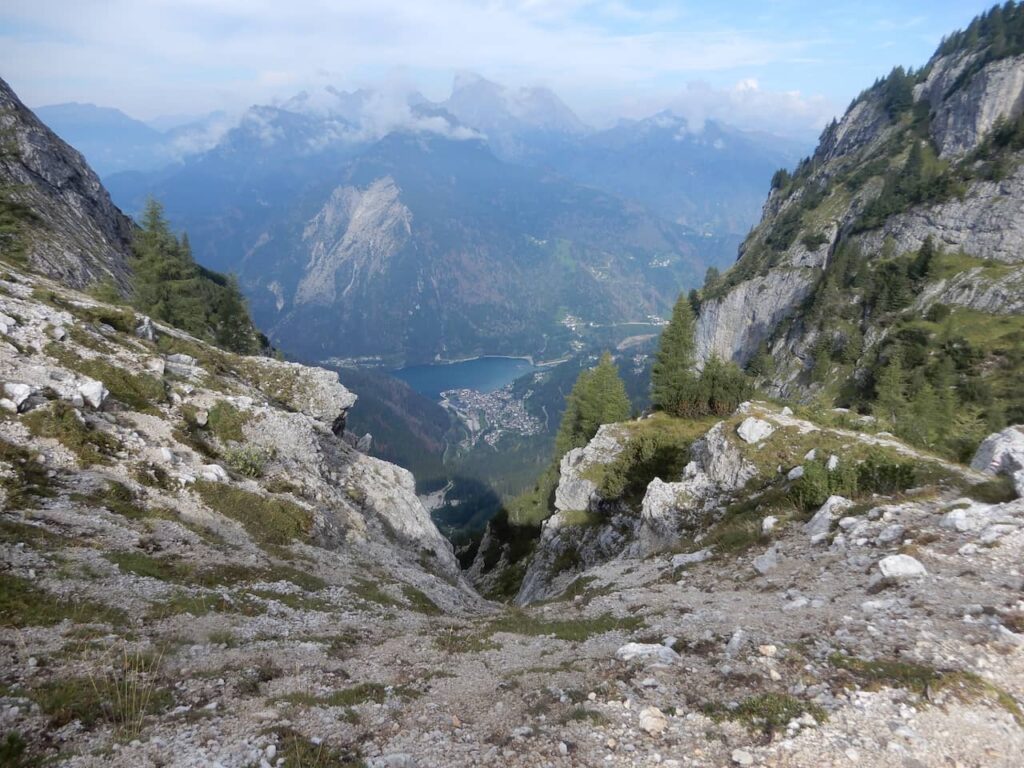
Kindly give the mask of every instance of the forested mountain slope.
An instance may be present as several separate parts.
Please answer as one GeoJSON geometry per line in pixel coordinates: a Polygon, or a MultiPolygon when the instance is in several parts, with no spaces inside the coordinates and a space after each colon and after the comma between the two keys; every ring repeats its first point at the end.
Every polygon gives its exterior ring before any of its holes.
{"type": "Polygon", "coordinates": [[[966,30],[947,39],[924,68],[908,72],[899,67],[859,96],[840,120],[827,128],[816,151],[791,174],[781,170],[775,177],[762,221],[743,245],[736,265],[693,299],[699,306],[697,345],[703,360],[714,354],[746,366],[771,393],[878,412],[886,424],[917,443],[965,458],[987,430],[1024,419],[1024,395],[1018,387],[1024,326],[1024,10],[1011,3],[979,18],[966,30]]]}

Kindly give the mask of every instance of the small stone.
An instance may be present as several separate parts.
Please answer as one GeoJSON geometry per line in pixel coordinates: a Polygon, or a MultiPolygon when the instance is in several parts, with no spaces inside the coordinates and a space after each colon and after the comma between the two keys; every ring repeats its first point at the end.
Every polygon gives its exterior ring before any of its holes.
{"type": "Polygon", "coordinates": [[[275,759],[277,752],[277,748],[275,744],[269,744],[264,751],[266,758],[271,761],[275,759]]]}
{"type": "Polygon", "coordinates": [[[803,477],[805,470],[802,465],[798,465],[790,470],[787,474],[787,479],[791,481],[797,480],[803,477]]]}
{"type": "Polygon", "coordinates": [[[209,415],[207,410],[203,409],[196,412],[194,418],[196,425],[200,427],[206,427],[208,423],[209,415]]]}
{"type": "Polygon", "coordinates": [[[62,341],[67,337],[67,333],[66,329],[62,326],[56,326],[50,330],[50,334],[51,338],[58,342],[62,341]]]}
{"type": "Polygon", "coordinates": [[[746,442],[752,444],[758,443],[774,434],[775,429],[769,422],[753,417],[747,417],[737,428],[737,435],[746,442]]]}
{"type": "Polygon", "coordinates": [[[772,644],[767,644],[758,646],[758,650],[761,655],[765,657],[775,657],[777,653],[777,647],[772,644]]]}
{"type": "Polygon", "coordinates": [[[804,456],[804,461],[812,461],[816,459],[817,453],[815,448],[811,448],[804,456]]]}
{"type": "Polygon", "coordinates": [[[840,464],[840,460],[838,456],[831,454],[828,459],[826,465],[827,470],[831,472],[836,470],[840,464]]]}
{"type": "Polygon", "coordinates": [[[559,742],[558,749],[560,754],[564,756],[569,754],[569,749],[567,744],[563,741],[559,742]]]}
{"type": "Polygon", "coordinates": [[[742,766],[751,766],[754,762],[753,756],[745,750],[741,749],[734,749],[731,754],[731,759],[733,763],[742,766]]]}
{"type": "Polygon", "coordinates": [[[653,736],[659,735],[668,727],[668,721],[664,714],[657,707],[645,707],[639,714],[639,726],[641,730],[653,736]]]}
{"type": "Polygon", "coordinates": [[[775,516],[769,515],[762,520],[761,529],[762,533],[766,534],[772,531],[778,523],[778,518],[775,516]]]}
{"type": "Polygon", "coordinates": [[[804,532],[813,538],[822,534],[827,534],[830,530],[833,516],[836,512],[854,505],[851,501],[841,496],[833,495],[828,498],[811,519],[803,528],[804,532]]]}
{"type": "Polygon", "coordinates": [[[747,635],[742,628],[736,628],[726,646],[725,652],[726,658],[734,658],[742,648],[746,641],[747,635]]]}

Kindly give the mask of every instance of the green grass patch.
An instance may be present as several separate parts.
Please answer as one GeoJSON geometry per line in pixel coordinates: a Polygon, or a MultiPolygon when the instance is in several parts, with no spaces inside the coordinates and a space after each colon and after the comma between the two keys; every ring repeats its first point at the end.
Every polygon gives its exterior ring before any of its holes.
{"type": "Polygon", "coordinates": [[[356,753],[335,748],[322,741],[318,744],[294,730],[290,728],[275,727],[270,732],[278,735],[278,757],[284,761],[280,768],[365,768],[365,764],[356,753]]]}
{"type": "Polygon", "coordinates": [[[1000,476],[989,480],[972,485],[966,489],[966,495],[973,500],[989,504],[1007,503],[1016,499],[1017,495],[1012,478],[1008,476],[1000,476]]]}
{"type": "Polygon", "coordinates": [[[402,584],[400,587],[402,594],[412,609],[425,615],[440,615],[442,612],[435,602],[428,597],[423,591],[409,584],[402,584]]]}
{"type": "Polygon", "coordinates": [[[9,544],[16,544],[23,543],[38,551],[52,551],[69,546],[69,540],[41,526],[6,518],[0,518],[0,543],[9,544]]]}
{"type": "Polygon", "coordinates": [[[120,366],[116,366],[98,358],[84,359],[55,341],[46,346],[45,352],[68,368],[83,375],[103,382],[113,398],[133,410],[145,413],[157,413],[157,405],[166,402],[166,392],[162,381],[148,374],[135,374],[120,366]]]}
{"type": "Polygon", "coordinates": [[[1004,690],[974,673],[957,670],[940,670],[920,664],[890,659],[866,660],[835,653],[829,659],[834,667],[849,672],[865,689],[876,690],[883,687],[902,688],[924,697],[943,692],[948,692],[964,699],[989,698],[1011,714],[1019,725],[1024,727],[1024,711],[1014,697],[1004,690]]]}
{"type": "Polygon", "coordinates": [[[784,729],[791,720],[810,714],[818,723],[827,721],[827,713],[818,705],[800,700],[785,694],[765,693],[743,699],[737,706],[731,708],[720,704],[707,704],[702,707],[703,713],[715,721],[730,720],[741,722],[749,729],[769,736],[784,729]]]}
{"type": "Polygon", "coordinates": [[[230,402],[221,400],[217,402],[208,412],[207,429],[224,444],[230,441],[240,442],[244,440],[244,427],[250,420],[250,415],[239,410],[230,402]]]}
{"type": "Polygon", "coordinates": [[[492,634],[500,632],[531,636],[553,636],[558,639],[576,642],[585,641],[591,637],[614,631],[632,632],[646,625],[641,617],[617,618],[608,613],[592,618],[566,619],[544,619],[522,611],[511,610],[503,616],[489,623],[488,628],[492,634]]]}
{"type": "Polygon", "coordinates": [[[370,579],[357,576],[354,580],[355,584],[346,587],[354,596],[363,601],[387,607],[401,607],[401,602],[382,589],[378,583],[370,579]]]}
{"type": "Polygon", "coordinates": [[[32,690],[30,696],[50,718],[51,727],[62,727],[77,720],[86,728],[90,728],[102,722],[110,723],[120,728],[131,726],[147,715],[154,715],[164,711],[173,705],[173,697],[170,690],[141,679],[147,672],[133,673],[129,670],[127,675],[114,679],[77,677],[54,680],[32,690]],[[132,680],[137,675],[141,680],[132,680]]]}
{"type": "Polygon", "coordinates": [[[113,436],[86,422],[74,407],[64,401],[56,401],[44,407],[37,408],[24,417],[24,423],[33,436],[55,439],[74,454],[83,465],[87,465],[109,463],[111,456],[121,448],[120,442],[113,436]]]}
{"type": "Polygon", "coordinates": [[[256,542],[266,545],[286,545],[295,540],[308,540],[313,521],[311,513],[291,501],[274,498],[266,498],[227,484],[199,481],[194,486],[205,504],[216,512],[239,522],[256,542]]]}
{"type": "Polygon", "coordinates": [[[47,468],[36,460],[35,456],[22,447],[0,440],[0,464],[10,468],[8,472],[0,473],[0,485],[6,493],[4,505],[8,510],[33,508],[39,499],[53,497],[56,493],[53,480],[49,476],[47,468]]]}
{"type": "Polygon", "coordinates": [[[96,602],[79,598],[61,599],[36,586],[30,581],[8,573],[0,573],[0,625],[19,628],[31,626],[52,626],[67,619],[77,624],[96,623],[119,625],[124,623],[125,615],[122,611],[108,607],[96,602]]]}

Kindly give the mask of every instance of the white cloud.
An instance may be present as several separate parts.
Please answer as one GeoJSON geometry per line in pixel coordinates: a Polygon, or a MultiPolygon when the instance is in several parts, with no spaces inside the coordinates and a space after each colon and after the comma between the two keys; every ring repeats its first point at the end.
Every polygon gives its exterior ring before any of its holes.
{"type": "Polygon", "coordinates": [[[683,15],[681,3],[642,9],[621,0],[432,0],[428,3],[382,0],[371,3],[300,0],[35,0],[31,3],[11,4],[0,13],[7,29],[33,29],[32,35],[0,32],[0,69],[30,104],[89,100],[118,107],[143,118],[173,110],[196,112],[227,108],[236,110],[322,83],[325,71],[345,87],[381,77],[401,66],[416,74],[438,98],[441,84],[459,69],[482,69],[489,77],[512,84],[544,82],[578,103],[592,103],[698,73],[758,66],[800,55],[804,45],[798,40],[782,40],[732,29],[701,25],[684,32],[669,30],[667,22],[683,15]]]}

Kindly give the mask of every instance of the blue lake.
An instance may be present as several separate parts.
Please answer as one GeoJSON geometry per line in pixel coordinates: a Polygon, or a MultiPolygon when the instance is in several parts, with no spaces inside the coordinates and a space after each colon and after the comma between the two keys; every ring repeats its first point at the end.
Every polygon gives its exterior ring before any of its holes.
{"type": "Polygon", "coordinates": [[[404,381],[416,391],[433,399],[438,399],[441,392],[453,389],[472,389],[482,392],[489,392],[499,389],[535,368],[526,359],[488,356],[466,361],[446,364],[436,364],[412,366],[392,371],[391,375],[404,381]]]}

